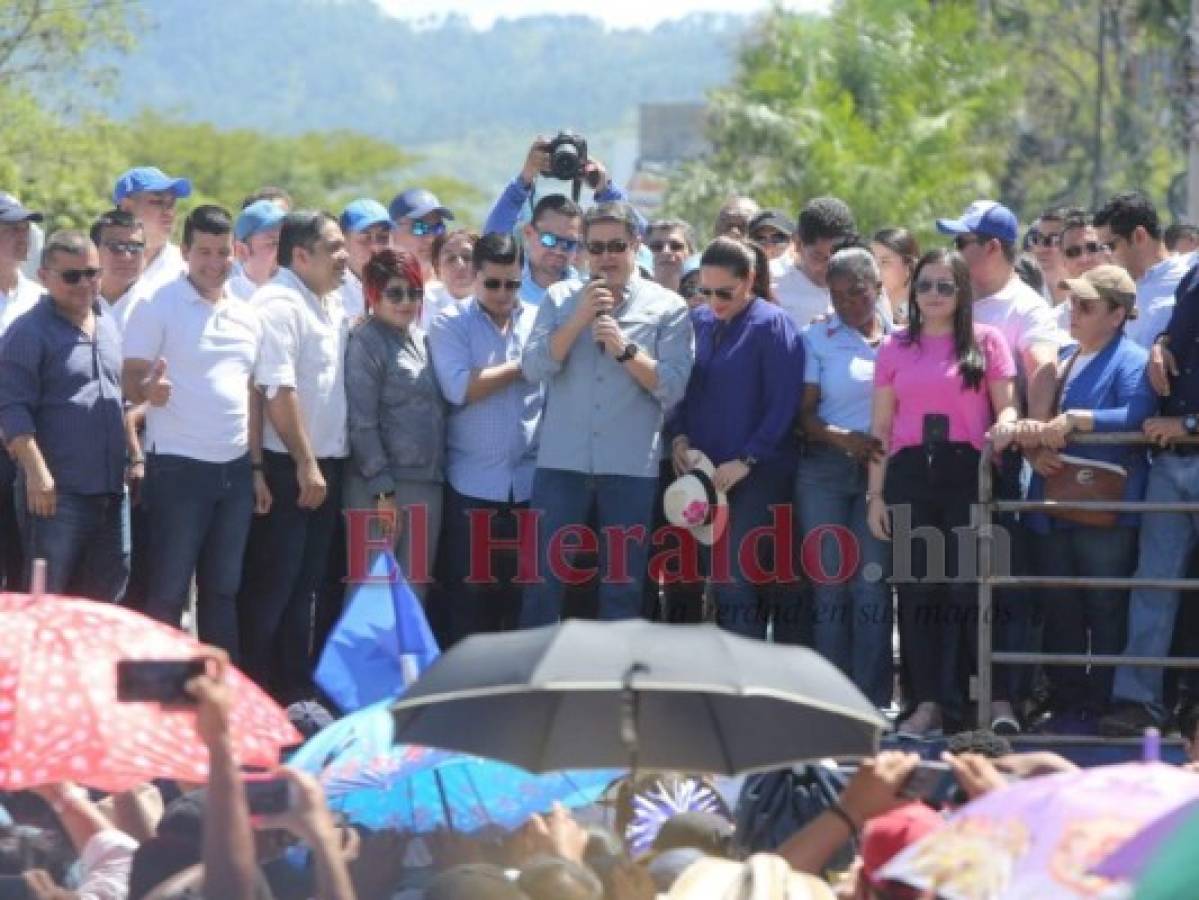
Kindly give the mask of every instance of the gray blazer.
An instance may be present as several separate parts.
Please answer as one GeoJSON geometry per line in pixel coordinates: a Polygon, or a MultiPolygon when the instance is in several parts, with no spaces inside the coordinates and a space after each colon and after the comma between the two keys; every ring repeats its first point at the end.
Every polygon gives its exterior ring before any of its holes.
{"type": "Polygon", "coordinates": [[[446,410],[429,355],[426,335],[419,327],[411,326],[406,334],[370,316],[350,334],[346,363],[346,387],[348,399],[349,433],[354,471],[363,478],[372,494],[395,490],[396,481],[442,481],[444,471],[446,410]]]}

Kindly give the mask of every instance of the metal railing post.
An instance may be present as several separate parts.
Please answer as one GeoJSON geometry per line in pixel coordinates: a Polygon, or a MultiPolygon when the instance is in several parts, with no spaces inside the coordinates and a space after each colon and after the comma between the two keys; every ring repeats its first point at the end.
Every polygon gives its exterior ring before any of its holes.
{"type": "Polygon", "coordinates": [[[977,505],[978,525],[978,553],[977,557],[979,586],[978,627],[977,723],[979,728],[987,727],[991,720],[991,709],[993,685],[992,652],[993,630],[992,626],[993,592],[992,583],[993,569],[992,448],[989,441],[984,444],[980,458],[979,481],[979,501],[977,505]]]}

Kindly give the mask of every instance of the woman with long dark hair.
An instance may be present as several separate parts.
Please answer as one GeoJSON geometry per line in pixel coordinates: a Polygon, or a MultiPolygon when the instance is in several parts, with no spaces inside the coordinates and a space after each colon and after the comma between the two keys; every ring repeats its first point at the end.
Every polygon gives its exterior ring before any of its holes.
{"type": "Polygon", "coordinates": [[[879,266],[882,282],[883,294],[894,325],[904,325],[907,321],[907,306],[914,269],[920,256],[919,246],[914,236],[906,229],[898,227],[880,229],[872,236],[870,248],[879,266]]]}
{"type": "MultiPolygon", "coordinates": [[[[695,340],[695,359],[685,395],[667,429],[673,434],[672,457],[678,475],[693,470],[700,450],[714,465],[714,491],[728,494],[728,526],[715,542],[726,541],[731,572],[713,582],[719,625],[747,636],[764,637],[773,597],[788,588],[753,578],[740,550],[769,552],[763,540],[754,547],[741,547],[751,530],[772,524],[772,508],[787,508],[798,455],[791,429],[800,403],[804,358],[802,341],[787,313],[763,297],[769,294],[769,265],[762,250],[735,238],[721,237],[711,242],[702,254],[699,293],[706,302],[691,311],[695,340]]],[[[773,560],[759,560],[760,573],[774,572],[773,560]]]]}
{"type": "Polygon", "coordinates": [[[885,447],[885,455],[870,462],[867,494],[869,528],[879,540],[895,540],[892,557],[898,593],[902,663],[910,696],[905,697],[908,714],[899,726],[899,735],[921,738],[941,733],[943,713],[959,714],[964,703],[962,656],[971,658],[976,590],[970,572],[958,572],[959,542],[973,540],[971,508],[977,502],[980,451],[988,438],[998,452],[1012,441],[1017,414],[1014,389],[1015,362],[999,330],[973,323],[969,269],[958,253],[939,249],[925,254],[914,269],[907,328],[885,339],[876,361],[871,431],[885,447]],[[939,534],[940,541],[930,540],[932,530],[939,534]]]}

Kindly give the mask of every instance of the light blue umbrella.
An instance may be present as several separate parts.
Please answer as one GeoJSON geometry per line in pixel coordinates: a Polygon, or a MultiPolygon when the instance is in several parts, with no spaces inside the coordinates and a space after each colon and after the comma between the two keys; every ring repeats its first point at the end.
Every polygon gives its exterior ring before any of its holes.
{"type": "Polygon", "coordinates": [[[331,809],[341,812],[352,822],[375,829],[388,828],[425,834],[442,828],[465,834],[490,826],[515,829],[535,813],[548,811],[555,801],[573,809],[596,802],[607,786],[623,773],[619,770],[562,771],[536,775],[514,766],[464,754],[393,743],[393,719],[389,700],[371,705],[328,726],[301,747],[288,764],[309,772],[321,780],[331,809]]]}

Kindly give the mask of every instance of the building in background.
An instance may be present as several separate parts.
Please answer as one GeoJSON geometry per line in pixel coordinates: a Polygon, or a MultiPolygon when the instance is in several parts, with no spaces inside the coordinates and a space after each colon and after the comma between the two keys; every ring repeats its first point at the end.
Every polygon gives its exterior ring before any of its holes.
{"type": "Polygon", "coordinates": [[[662,205],[670,174],[684,162],[704,155],[709,149],[706,133],[707,106],[702,103],[648,103],[639,105],[638,153],[633,173],[627,181],[627,191],[632,204],[647,217],[652,218],[662,205]]]}

